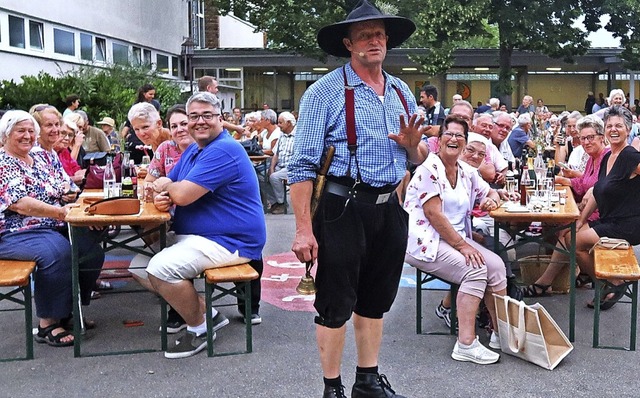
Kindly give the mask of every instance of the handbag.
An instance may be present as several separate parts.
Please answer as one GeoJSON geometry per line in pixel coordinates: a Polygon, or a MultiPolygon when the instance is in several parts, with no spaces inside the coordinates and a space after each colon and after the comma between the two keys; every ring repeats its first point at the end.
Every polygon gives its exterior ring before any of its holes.
{"type": "Polygon", "coordinates": [[[630,243],[623,239],[612,238],[606,237],[601,237],[597,243],[590,249],[589,253],[592,253],[594,249],[598,247],[613,250],[615,249],[620,250],[628,250],[630,247],[630,243]]]}
{"type": "Polygon", "coordinates": [[[249,156],[260,156],[264,155],[261,145],[257,142],[257,137],[254,137],[250,140],[248,140],[240,142],[241,146],[242,145],[249,156]]]}
{"type": "Polygon", "coordinates": [[[86,153],[83,157],[84,164],[93,165],[105,166],[106,164],[107,156],[107,152],[95,152],[91,153],[86,153]]]}
{"type": "Polygon", "coordinates": [[[502,296],[494,294],[500,344],[502,352],[515,356],[549,370],[553,370],[573,349],[573,346],[566,336],[543,306],[538,303],[527,305],[523,301],[515,300],[508,296],[502,296]]]}
{"type": "MultiPolygon", "coordinates": [[[[84,189],[99,189],[103,188],[103,179],[105,167],[97,164],[90,164],[87,168],[85,175],[84,182],[84,189]]],[[[121,180],[122,153],[117,153],[113,160],[113,165],[116,176],[116,180],[121,180]]]]}
{"type": "Polygon", "coordinates": [[[86,208],[85,207],[85,212],[92,215],[129,215],[138,214],[140,211],[140,201],[136,198],[115,197],[97,201],[86,208]]]}

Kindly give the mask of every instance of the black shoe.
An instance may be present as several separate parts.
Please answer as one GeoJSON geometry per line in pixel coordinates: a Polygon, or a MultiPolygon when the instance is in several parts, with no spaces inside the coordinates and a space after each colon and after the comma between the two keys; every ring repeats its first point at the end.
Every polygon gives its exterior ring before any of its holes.
{"type": "Polygon", "coordinates": [[[390,385],[385,375],[383,374],[361,373],[356,373],[356,381],[353,386],[351,396],[353,398],[406,398],[401,395],[397,395],[390,385]]]}
{"type": "Polygon", "coordinates": [[[169,307],[168,315],[167,320],[167,334],[174,334],[179,332],[187,327],[186,322],[176,310],[171,307],[169,307]]]}
{"type": "Polygon", "coordinates": [[[344,392],[345,386],[342,385],[338,387],[330,386],[325,385],[324,391],[323,394],[323,398],[346,398],[346,396],[344,392]]]}
{"type": "MultiPolygon", "coordinates": [[[[256,310],[255,313],[252,309],[251,320],[251,324],[253,325],[257,325],[261,324],[262,320],[262,319],[258,312],[256,310]]],[[[246,322],[244,311],[239,309],[238,310],[241,316],[241,320],[243,323],[247,323],[246,322]]]]}

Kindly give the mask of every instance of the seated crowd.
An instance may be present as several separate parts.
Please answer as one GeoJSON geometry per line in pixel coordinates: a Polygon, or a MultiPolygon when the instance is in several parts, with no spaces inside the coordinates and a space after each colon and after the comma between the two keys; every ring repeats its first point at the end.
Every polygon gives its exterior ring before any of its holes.
{"type": "MultiPolygon", "coordinates": [[[[152,259],[142,256],[132,259],[132,276],[143,286],[161,296],[171,305],[168,328],[170,333],[182,333],[164,355],[169,358],[192,356],[206,347],[206,327],[204,321],[204,300],[197,294],[192,283],[205,269],[247,263],[262,273],[262,251],[266,238],[266,230],[257,177],[252,163],[244,150],[223,127],[220,102],[215,95],[205,92],[193,95],[185,105],[172,106],[167,113],[168,129],[164,128],[157,108],[149,101],[140,101],[130,108],[128,120],[133,135],[154,152],[144,182],[153,188],[154,204],[160,211],[170,211],[172,219],[169,243],[167,248],[154,247],[156,254],[152,259]]],[[[88,164],[84,162],[86,152],[110,152],[109,136],[114,129],[95,130],[75,108],[63,117],[55,107],[38,103],[29,112],[14,110],[5,112],[0,121],[0,212],[0,258],[8,260],[28,260],[37,262],[34,274],[36,312],[39,319],[35,341],[57,347],[73,345],[71,253],[68,228],[65,219],[82,189],[88,164]]],[[[79,281],[81,305],[89,305],[105,258],[101,243],[106,230],[91,226],[73,238],[80,250],[79,281]]],[[[252,283],[251,319],[244,319],[244,309],[240,308],[244,322],[260,323],[259,307],[260,289],[258,280],[252,283]]],[[[285,169],[289,145],[283,144],[273,165],[273,173],[285,169]]],[[[285,115],[281,122],[287,138],[292,139],[295,118],[285,115]]],[[[214,332],[229,323],[227,317],[214,313],[214,332]]],[[[85,328],[94,328],[96,323],[85,319],[85,328]]],[[[109,127],[116,123],[106,117],[109,127]]]]}
{"type": "MultiPolygon", "coordinates": [[[[152,259],[138,254],[129,265],[133,278],[147,289],[163,297],[170,305],[168,333],[182,333],[164,355],[174,359],[194,355],[206,347],[205,305],[192,283],[205,269],[250,262],[261,273],[262,251],[267,235],[256,168],[264,167],[267,205],[273,215],[285,212],[288,162],[292,154],[297,122],[294,114],[265,109],[243,115],[239,107],[223,118],[216,80],[206,76],[199,81],[200,90],[184,104],[168,108],[165,128],[159,112],[159,103],[142,90],[139,101],[130,108],[122,137],[114,129],[116,121],[106,116],[95,129],[79,108],[79,99],[70,95],[64,117],[52,105],[36,104],[29,111],[7,111],[0,120],[0,237],[1,258],[36,261],[35,299],[38,322],[36,341],[54,346],[73,345],[72,325],[71,250],[65,217],[80,193],[87,169],[85,154],[119,149],[121,138],[127,143],[139,142],[153,153],[143,181],[153,187],[155,207],[173,214],[167,247],[160,251],[159,242],[148,242],[157,253],[152,259]],[[268,159],[253,163],[239,142],[256,139],[268,159]]],[[[618,89],[611,92],[612,105],[586,116],[577,111],[554,116],[540,99],[535,108],[529,95],[513,115],[503,111],[495,98],[476,110],[457,94],[449,110],[439,104],[435,87],[425,86],[421,95],[422,113],[427,121],[423,129],[430,153],[401,186],[406,190],[398,193],[409,216],[409,234],[405,261],[423,271],[460,286],[456,298],[459,333],[451,356],[456,360],[487,364],[497,362],[500,356],[480,343],[476,331],[476,315],[483,299],[488,312],[489,348],[500,349],[492,294],[506,294],[516,256],[513,248],[500,256],[493,252],[493,222],[488,213],[518,195],[503,190],[506,172],[521,158],[544,147],[558,166],[555,182],[570,188],[581,210],[576,239],[579,281],[595,277],[590,249],[603,236],[626,239],[632,245],[640,244],[640,206],[633,205],[640,196],[640,141],[632,113],[621,104],[625,94],[618,89]]],[[[81,236],[80,252],[94,254],[80,263],[80,283],[81,305],[89,305],[105,257],[100,244],[104,230],[88,227],[81,236]]],[[[567,263],[565,256],[554,250],[549,267],[534,283],[521,289],[525,298],[549,295],[552,282],[567,263]]],[[[600,306],[609,309],[623,296],[627,284],[609,285],[600,306]]],[[[434,312],[451,326],[451,298],[446,294],[434,312]]],[[[251,318],[243,321],[260,324],[258,279],[251,318]]],[[[214,333],[230,322],[224,315],[213,308],[214,333]]],[[[514,237],[500,229],[498,241],[507,247],[514,237]]],[[[570,237],[564,230],[557,235],[557,245],[567,247],[570,237]]],[[[86,327],[96,327],[93,322],[85,320],[86,327]]]]}
{"type": "MultiPolygon", "coordinates": [[[[420,94],[426,122],[423,131],[431,152],[425,162],[416,169],[410,182],[405,183],[404,207],[409,214],[409,235],[406,262],[434,276],[460,286],[456,299],[459,333],[452,355],[453,359],[484,364],[495,362],[500,357],[479,343],[475,335],[475,318],[480,300],[484,299],[489,315],[489,347],[499,349],[492,293],[504,294],[516,253],[510,249],[502,259],[492,253],[493,220],[486,214],[508,198],[504,187],[506,170],[517,161],[543,150],[557,163],[555,182],[570,188],[581,212],[577,223],[576,252],[579,275],[575,275],[578,285],[594,278],[593,258],[589,251],[601,237],[621,238],[633,245],[640,244],[640,233],[636,219],[640,214],[634,205],[640,169],[640,141],[636,134],[638,127],[630,110],[625,106],[623,90],[613,90],[610,95],[612,105],[585,116],[577,111],[553,115],[540,99],[534,109],[532,97],[526,95],[516,113],[510,114],[499,110],[499,102],[492,98],[487,106],[475,111],[469,103],[454,96],[452,107],[444,112],[449,115],[440,125],[434,115],[438,114],[437,90],[432,86],[425,86],[420,94]]],[[[554,250],[548,269],[532,284],[521,288],[518,294],[528,297],[544,296],[550,293],[552,282],[568,264],[566,256],[554,250]]],[[[610,309],[624,294],[627,284],[611,280],[601,300],[601,309],[610,309]]],[[[451,297],[447,294],[434,311],[451,327],[451,297]]],[[[565,230],[557,234],[557,246],[568,247],[570,237],[565,230]]],[[[507,246],[514,238],[507,232],[500,230],[499,243],[507,246]]]]}

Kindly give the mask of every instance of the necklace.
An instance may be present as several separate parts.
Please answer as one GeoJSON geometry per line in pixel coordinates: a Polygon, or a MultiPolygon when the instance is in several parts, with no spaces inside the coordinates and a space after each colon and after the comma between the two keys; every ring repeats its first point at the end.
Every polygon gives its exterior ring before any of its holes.
{"type": "Polygon", "coordinates": [[[457,185],[458,169],[457,171],[457,167],[453,176],[449,175],[451,174],[445,170],[445,173],[446,177],[452,188],[453,189],[455,189],[457,185]]]}
{"type": "MultiPolygon", "coordinates": [[[[445,165],[445,175],[453,190],[454,189],[455,189],[457,185],[458,173],[458,168],[457,163],[453,164],[454,170],[453,176],[452,174],[450,170],[448,170],[447,166],[446,166],[444,161],[443,160],[443,165],[445,165]]],[[[439,156],[441,161],[442,161],[442,157],[438,154],[438,158],[439,156]]]]}

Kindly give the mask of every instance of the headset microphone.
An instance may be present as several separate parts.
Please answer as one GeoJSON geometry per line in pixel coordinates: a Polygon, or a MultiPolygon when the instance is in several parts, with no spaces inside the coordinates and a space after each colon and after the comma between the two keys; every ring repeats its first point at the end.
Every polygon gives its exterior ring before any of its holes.
{"type": "Polygon", "coordinates": [[[363,58],[364,58],[365,54],[364,52],[359,52],[358,55],[363,58]]]}

